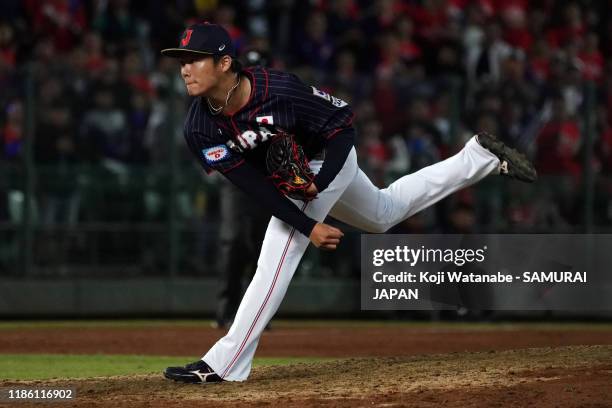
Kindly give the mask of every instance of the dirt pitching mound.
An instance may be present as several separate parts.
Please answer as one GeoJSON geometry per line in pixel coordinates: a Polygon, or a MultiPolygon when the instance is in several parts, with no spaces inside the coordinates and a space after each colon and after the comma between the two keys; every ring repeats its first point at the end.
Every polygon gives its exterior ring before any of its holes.
{"type": "MultiPolygon", "coordinates": [[[[612,344],[612,332],[611,328],[585,325],[576,328],[560,325],[551,326],[506,324],[465,326],[461,325],[418,325],[370,327],[362,327],[359,322],[352,322],[348,325],[311,327],[292,322],[288,325],[282,323],[273,326],[273,330],[264,332],[257,350],[257,357],[386,357],[473,351],[505,350],[538,347],[558,347],[562,346],[612,344]]],[[[226,332],[203,325],[180,327],[169,325],[156,327],[76,327],[36,328],[3,330],[0,334],[0,353],[134,354],[179,356],[192,355],[197,358],[218,340],[226,332]]]]}
{"type": "Polygon", "coordinates": [[[541,407],[612,407],[612,346],[571,346],[555,348],[537,348],[507,351],[472,352],[396,357],[345,359],[331,362],[255,368],[248,382],[204,385],[185,385],[165,380],[158,372],[149,376],[103,378],[30,382],[7,382],[2,385],[28,385],[77,387],[76,401],[61,406],[128,407],[140,406],[155,407],[181,406],[200,407],[239,407],[243,406],[296,407],[330,406],[335,407],[377,406],[446,407],[536,406],[541,407]]]}

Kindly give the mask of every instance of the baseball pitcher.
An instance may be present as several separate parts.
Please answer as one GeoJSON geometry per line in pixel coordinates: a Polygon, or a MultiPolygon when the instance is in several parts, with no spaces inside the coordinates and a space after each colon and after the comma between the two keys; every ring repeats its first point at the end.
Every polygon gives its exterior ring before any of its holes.
{"type": "Polygon", "coordinates": [[[273,214],[268,225],[254,276],[242,300],[230,329],[200,360],[182,367],[169,367],[163,372],[167,378],[188,383],[202,383],[246,380],[250,372],[253,358],[262,332],[279,307],[298,264],[310,242],[320,249],[335,250],[343,235],[342,231],[323,222],[328,214],[348,224],[369,232],[384,232],[396,224],[456,191],[495,173],[531,182],[536,180],[535,169],[524,156],[489,135],[479,134],[470,139],[459,153],[445,160],[400,178],[385,189],[377,188],[358,167],[354,145],[353,111],[346,102],[312,86],[305,85],[294,74],[257,67],[243,69],[236,59],[235,49],[227,32],[220,25],[201,23],[190,26],[184,31],[178,47],[163,50],[162,54],[180,60],[181,74],[190,95],[195,97],[185,121],[184,134],[190,150],[207,171],[218,171],[273,214]]]}

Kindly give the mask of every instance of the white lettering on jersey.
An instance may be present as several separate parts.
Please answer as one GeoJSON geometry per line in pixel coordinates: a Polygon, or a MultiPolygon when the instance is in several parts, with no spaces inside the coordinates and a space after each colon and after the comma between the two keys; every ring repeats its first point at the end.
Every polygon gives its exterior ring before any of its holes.
{"type": "Polygon", "coordinates": [[[335,106],[339,108],[341,108],[348,105],[348,103],[341,99],[331,95],[323,91],[319,90],[313,86],[310,87],[313,89],[313,95],[320,97],[330,102],[335,106]]]}
{"type": "Polygon", "coordinates": [[[244,132],[238,137],[238,140],[241,146],[245,149],[253,149],[257,144],[257,138],[258,134],[254,131],[250,130],[248,130],[244,132]]]}
{"type": "Polygon", "coordinates": [[[275,135],[271,130],[265,127],[259,127],[258,131],[248,130],[242,133],[236,137],[238,143],[243,150],[251,150],[258,146],[261,143],[265,142],[275,135]]]}

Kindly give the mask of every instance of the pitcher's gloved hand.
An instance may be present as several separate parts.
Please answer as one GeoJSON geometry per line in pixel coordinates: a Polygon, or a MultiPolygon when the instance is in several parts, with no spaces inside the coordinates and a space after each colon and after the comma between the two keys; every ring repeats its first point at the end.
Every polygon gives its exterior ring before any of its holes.
{"type": "Polygon", "coordinates": [[[280,192],[290,198],[305,201],[309,201],[315,198],[318,192],[315,185],[313,186],[314,175],[310,168],[308,160],[305,155],[301,146],[297,144],[293,135],[283,133],[279,133],[272,139],[266,155],[266,167],[268,172],[268,176],[272,181],[280,192]]]}

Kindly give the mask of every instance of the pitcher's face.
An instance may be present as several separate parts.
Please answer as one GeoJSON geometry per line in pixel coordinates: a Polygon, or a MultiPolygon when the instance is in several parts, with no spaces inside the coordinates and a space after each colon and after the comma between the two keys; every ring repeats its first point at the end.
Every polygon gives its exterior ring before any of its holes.
{"type": "Polygon", "coordinates": [[[195,55],[180,58],[181,70],[181,75],[185,83],[189,96],[201,96],[206,94],[218,84],[223,72],[219,64],[215,64],[214,60],[212,56],[203,56],[195,55]]]}

